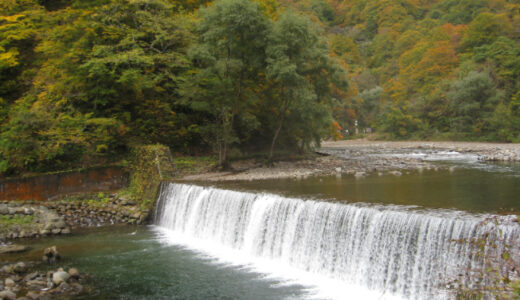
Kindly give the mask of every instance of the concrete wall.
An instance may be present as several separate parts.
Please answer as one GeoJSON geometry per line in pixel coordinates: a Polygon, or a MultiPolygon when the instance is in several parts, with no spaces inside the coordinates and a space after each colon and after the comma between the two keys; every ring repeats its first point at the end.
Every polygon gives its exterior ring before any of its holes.
{"type": "Polygon", "coordinates": [[[105,191],[119,189],[128,185],[128,175],[122,168],[116,167],[109,167],[107,168],[98,168],[86,170],[78,172],[68,172],[24,178],[15,178],[0,181],[0,200],[37,200],[41,201],[55,198],[61,195],[85,192],[92,192],[105,191]]]}

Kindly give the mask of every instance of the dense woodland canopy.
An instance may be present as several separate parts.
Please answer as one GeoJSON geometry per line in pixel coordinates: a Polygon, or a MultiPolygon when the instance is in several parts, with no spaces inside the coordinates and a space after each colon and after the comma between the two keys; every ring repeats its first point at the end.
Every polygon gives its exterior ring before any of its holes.
{"type": "Polygon", "coordinates": [[[134,145],[146,143],[164,143],[176,151],[191,154],[214,151],[224,166],[231,153],[266,151],[271,159],[275,150],[282,148],[300,151],[323,138],[338,137],[338,127],[352,130],[357,119],[360,128],[373,128],[382,138],[400,138],[486,140],[520,142],[520,0],[219,0],[214,2],[199,0],[2,0],[0,4],[0,174],[10,175],[26,171],[50,171],[115,159],[134,145]]]}

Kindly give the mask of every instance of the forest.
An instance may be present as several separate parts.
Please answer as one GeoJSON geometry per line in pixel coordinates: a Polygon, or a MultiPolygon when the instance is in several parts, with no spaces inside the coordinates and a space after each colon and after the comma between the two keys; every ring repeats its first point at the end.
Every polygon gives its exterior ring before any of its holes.
{"type": "Polygon", "coordinates": [[[520,142],[520,0],[224,0],[210,1],[198,0],[3,0],[0,4],[0,175],[9,176],[27,172],[46,172],[119,160],[134,145],[158,143],[167,145],[176,152],[192,155],[214,153],[224,168],[232,156],[258,152],[266,153],[266,161],[271,162],[279,149],[301,152],[327,138],[341,139],[345,129],[354,132],[355,123],[361,128],[371,128],[381,139],[421,139],[520,142]]]}

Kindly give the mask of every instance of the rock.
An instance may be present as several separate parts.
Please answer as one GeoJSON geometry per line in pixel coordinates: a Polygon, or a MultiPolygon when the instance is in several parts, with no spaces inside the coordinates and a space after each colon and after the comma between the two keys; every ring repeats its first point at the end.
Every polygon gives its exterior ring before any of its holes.
{"type": "Polygon", "coordinates": [[[61,257],[55,245],[51,247],[47,248],[44,251],[43,261],[47,262],[48,263],[54,263],[60,259],[61,257]]]}
{"type": "Polygon", "coordinates": [[[77,283],[73,283],[72,282],[71,287],[75,292],[75,293],[79,293],[83,290],[83,286],[81,284],[77,283]]]}
{"type": "Polygon", "coordinates": [[[61,233],[61,229],[57,228],[55,230],[54,228],[51,232],[53,233],[51,234],[57,235],[61,233]]]}
{"type": "Polygon", "coordinates": [[[61,230],[61,234],[70,234],[71,232],[71,230],[67,227],[61,230]]]}
{"type": "Polygon", "coordinates": [[[49,235],[50,233],[50,231],[45,229],[44,229],[40,231],[40,234],[43,236],[49,235]]]}
{"type": "Polygon", "coordinates": [[[7,266],[3,266],[0,270],[0,273],[10,274],[14,273],[14,269],[15,265],[5,265],[7,266]]]}
{"type": "Polygon", "coordinates": [[[33,291],[29,291],[26,295],[26,297],[30,298],[31,299],[35,300],[40,298],[39,293],[33,291]]]}
{"type": "Polygon", "coordinates": [[[26,271],[27,269],[27,268],[26,264],[22,262],[19,262],[15,264],[14,268],[14,272],[17,273],[22,273],[26,271]]]}
{"type": "Polygon", "coordinates": [[[38,278],[39,273],[38,272],[34,272],[32,273],[31,273],[27,275],[24,277],[24,281],[31,281],[35,279],[37,276],[38,278]]]}
{"type": "Polygon", "coordinates": [[[355,178],[361,178],[366,176],[366,173],[364,172],[357,172],[354,174],[355,178]]]}
{"type": "Polygon", "coordinates": [[[335,167],[335,171],[338,173],[341,173],[342,169],[341,167],[337,167],[336,169],[335,167]]]}
{"type": "Polygon", "coordinates": [[[0,299],[11,300],[15,300],[16,298],[16,294],[10,291],[1,291],[0,294],[0,299]]]}
{"type": "Polygon", "coordinates": [[[61,229],[66,227],[66,222],[65,224],[64,220],[59,220],[59,221],[55,223],[55,227],[61,229]]]}
{"type": "Polygon", "coordinates": [[[62,271],[58,271],[58,272],[53,273],[52,278],[52,282],[57,285],[59,285],[63,282],[66,282],[71,276],[67,273],[62,271]]]}
{"type": "Polygon", "coordinates": [[[40,290],[47,287],[47,281],[39,280],[34,280],[27,282],[29,289],[30,290],[40,290]]]}
{"type": "Polygon", "coordinates": [[[402,172],[398,171],[393,171],[389,172],[389,173],[395,176],[402,176],[402,172]]]}
{"type": "Polygon", "coordinates": [[[1,246],[0,247],[0,254],[9,253],[18,253],[26,251],[30,248],[27,246],[12,244],[13,245],[1,246]]]}
{"type": "Polygon", "coordinates": [[[59,288],[62,292],[67,290],[71,287],[70,286],[67,282],[63,281],[65,282],[61,282],[61,285],[60,283],[59,288]]]}
{"type": "Polygon", "coordinates": [[[10,287],[14,287],[15,285],[15,284],[14,280],[10,278],[6,278],[4,282],[4,286],[9,288],[10,287]]]}
{"type": "Polygon", "coordinates": [[[70,268],[68,271],[68,273],[72,278],[79,279],[80,275],[79,271],[75,268],[70,268]]]}

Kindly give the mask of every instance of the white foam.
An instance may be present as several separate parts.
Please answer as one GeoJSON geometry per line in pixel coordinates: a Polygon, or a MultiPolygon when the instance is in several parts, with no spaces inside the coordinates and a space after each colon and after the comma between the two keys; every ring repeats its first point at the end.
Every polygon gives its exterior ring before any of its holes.
{"type": "MultiPolygon", "coordinates": [[[[216,263],[242,267],[279,280],[285,284],[300,284],[308,287],[309,299],[445,299],[449,297],[441,287],[447,280],[456,276],[459,272],[476,266],[479,262],[471,257],[471,245],[452,241],[482,236],[489,228],[481,224],[483,217],[454,211],[419,211],[397,206],[383,207],[357,206],[281,197],[276,195],[247,193],[181,184],[168,184],[162,188],[155,212],[155,222],[160,239],[165,243],[183,246],[196,251],[216,263]]],[[[501,226],[501,230],[509,239],[518,239],[520,235],[518,227],[501,226]]]]}

